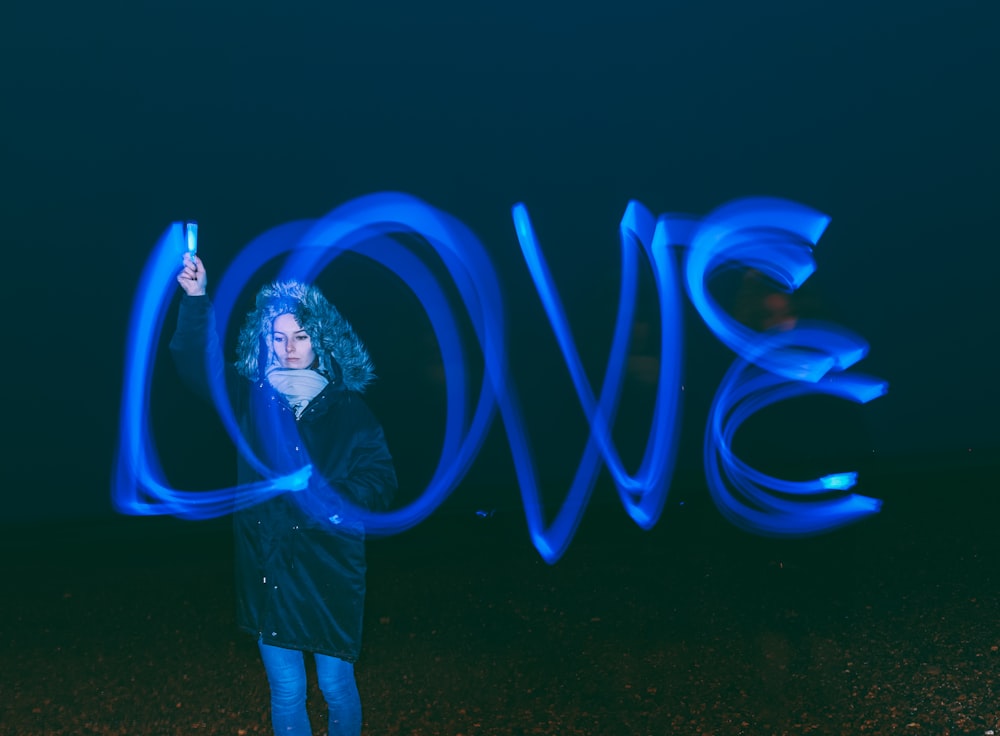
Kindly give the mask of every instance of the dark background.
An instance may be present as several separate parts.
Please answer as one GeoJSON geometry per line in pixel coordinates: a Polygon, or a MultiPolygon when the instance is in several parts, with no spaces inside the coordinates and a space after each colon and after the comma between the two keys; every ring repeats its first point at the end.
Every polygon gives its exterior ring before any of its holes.
{"type": "MultiPolygon", "coordinates": [[[[653,210],[703,214],[734,198],[764,194],[796,200],[833,217],[817,249],[818,271],[809,284],[827,316],[867,337],[872,353],[858,368],[890,381],[890,393],[861,411],[833,409],[829,422],[804,409],[771,424],[767,435],[821,472],[851,468],[993,468],[999,448],[992,286],[1000,261],[994,227],[998,191],[997,7],[981,2],[891,2],[342,3],[19,3],[0,10],[0,176],[8,347],[3,523],[108,518],[127,324],[141,269],[155,242],[171,222],[189,217],[200,221],[202,257],[216,280],[247,241],[277,224],[321,215],[355,196],[389,190],[411,193],[467,223],[489,249],[506,299],[513,378],[521,395],[550,506],[560,502],[586,432],[514,235],[509,208],[522,201],[530,210],[594,383],[602,374],[617,298],[617,225],[630,198],[653,210]]],[[[437,460],[443,402],[433,376],[437,354],[404,286],[375,268],[348,258],[323,284],[368,343],[381,378],[368,397],[385,424],[406,494],[418,494],[437,460]]],[[[232,483],[233,453],[210,411],[188,400],[161,349],[150,400],[164,471],[179,488],[215,488],[232,483]]],[[[713,390],[731,358],[687,308],[685,421],[674,501],[709,504],[700,480],[700,441],[713,390]]],[[[459,515],[480,508],[521,512],[502,427],[498,422],[467,480],[448,503],[459,515]]],[[[617,436],[632,461],[645,438],[652,387],[632,378],[626,389],[617,436]]],[[[942,500],[981,514],[995,483],[986,472],[977,488],[939,488],[942,500]]],[[[656,302],[646,273],[638,319],[655,324],[656,302]]],[[[615,504],[604,478],[594,503],[615,504]]]]}

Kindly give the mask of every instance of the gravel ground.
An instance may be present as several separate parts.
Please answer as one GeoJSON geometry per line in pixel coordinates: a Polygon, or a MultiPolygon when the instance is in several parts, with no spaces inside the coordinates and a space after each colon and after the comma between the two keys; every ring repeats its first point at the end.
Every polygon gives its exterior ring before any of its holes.
{"type": "MultiPolygon", "coordinates": [[[[824,537],[796,541],[760,539],[731,528],[708,505],[671,506],[656,529],[645,533],[625,521],[620,507],[592,507],[566,556],[553,567],[544,563],[530,544],[520,512],[483,519],[461,514],[430,520],[410,533],[371,542],[365,647],[356,671],[364,707],[365,734],[421,736],[523,735],[800,734],[991,734],[1000,730],[1000,703],[993,693],[1000,671],[995,545],[991,537],[996,473],[918,480],[937,491],[906,495],[918,479],[895,477],[883,495],[901,499],[868,522],[824,537]]],[[[168,520],[120,519],[115,521],[8,528],[1,545],[9,570],[0,610],[0,734],[74,735],[270,734],[266,683],[253,640],[234,629],[229,528],[223,521],[197,524],[168,520]]],[[[313,683],[309,703],[316,732],[323,733],[324,707],[313,683]]]]}

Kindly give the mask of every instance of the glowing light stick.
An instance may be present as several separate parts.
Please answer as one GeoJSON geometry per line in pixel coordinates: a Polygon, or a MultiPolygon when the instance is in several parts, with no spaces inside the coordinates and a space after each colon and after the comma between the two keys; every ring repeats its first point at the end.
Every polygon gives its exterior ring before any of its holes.
{"type": "Polygon", "coordinates": [[[184,232],[187,251],[190,257],[192,263],[194,263],[194,259],[197,254],[198,225],[196,222],[186,222],[184,225],[184,232]]]}

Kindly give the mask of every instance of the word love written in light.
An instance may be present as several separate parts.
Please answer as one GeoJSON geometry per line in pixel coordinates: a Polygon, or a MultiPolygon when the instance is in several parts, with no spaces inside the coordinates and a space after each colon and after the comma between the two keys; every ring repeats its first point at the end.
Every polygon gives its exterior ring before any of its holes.
{"type": "MultiPolygon", "coordinates": [[[[511,449],[531,538],[542,557],[552,564],[562,556],[575,533],[603,463],[609,469],[624,509],[641,528],[651,529],[662,514],[674,468],[683,357],[679,281],[708,328],[738,356],[719,386],[709,414],[704,443],[705,473],[712,498],[726,518],[751,533],[800,537],[829,531],[879,511],[879,500],[850,493],[856,473],[838,473],[803,482],[767,476],[739,459],[730,448],[735,433],[752,415],[777,402],[809,394],[826,394],[862,404],[886,392],[885,381],[846,371],[866,355],[869,346],[861,337],[831,323],[797,323],[792,329],[762,333],[738,323],[714,299],[706,286],[719,270],[738,266],[755,269],[791,293],[815,271],[814,249],[830,218],[795,202],[768,198],[743,199],[724,205],[703,218],[651,214],[640,202],[630,202],[620,223],[622,268],[618,312],[604,378],[597,394],[587,379],[563,307],[524,204],[511,211],[518,240],[591,430],[565,499],[552,523],[546,527],[528,434],[506,360],[503,302],[496,275],[481,241],[457,219],[409,195],[384,192],[352,200],[322,218],[284,224],[257,237],[237,257],[220,281],[214,301],[219,332],[225,334],[239,292],[269,260],[285,257],[279,278],[311,282],[342,253],[359,253],[389,269],[409,287],[427,313],[440,348],[446,379],[446,419],[441,456],[424,492],[410,505],[383,514],[351,509],[371,533],[388,534],[412,527],[429,516],[457,486],[475,459],[497,411],[501,416],[511,449]],[[621,394],[638,288],[640,252],[652,269],[659,303],[660,359],[650,432],[637,471],[626,470],[611,435],[621,394]],[[469,317],[485,368],[474,407],[469,399],[466,353],[454,311],[439,279],[398,235],[413,235],[431,247],[443,263],[469,317]],[[683,251],[683,267],[678,274],[673,252],[683,251]]],[[[322,492],[337,493],[312,475],[309,460],[292,475],[276,473],[254,454],[238,428],[223,380],[211,387],[215,407],[232,441],[264,479],[255,484],[210,491],[181,491],[166,484],[150,435],[148,398],[152,363],[186,241],[182,223],[175,223],[161,237],[144,268],[130,321],[113,499],[119,512],[138,515],[165,514],[197,519],[216,517],[281,494],[320,486],[322,492]]]]}

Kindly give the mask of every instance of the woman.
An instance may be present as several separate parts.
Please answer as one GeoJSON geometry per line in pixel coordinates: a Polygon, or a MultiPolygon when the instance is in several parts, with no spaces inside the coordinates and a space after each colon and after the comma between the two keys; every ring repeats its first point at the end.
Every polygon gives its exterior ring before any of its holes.
{"type": "MultiPolygon", "coordinates": [[[[352,667],[360,652],[366,565],[363,527],[348,512],[354,506],[376,511],[387,508],[397,481],[382,429],[359,395],[375,376],[368,354],[349,324],[316,288],[289,280],[262,287],[239,336],[235,375],[227,381],[240,429],[255,456],[277,476],[312,465],[308,488],[282,494],[234,513],[237,609],[237,625],[257,638],[271,690],[272,723],[276,734],[312,734],[307,714],[304,652],[314,653],[319,684],[328,705],[330,736],[358,736],[361,732],[361,706],[352,667]]],[[[177,279],[183,291],[177,329],[169,345],[181,376],[196,392],[208,397],[210,382],[223,376],[210,376],[208,366],[222,366],[220,351],[212,307],[206,294],[207,278],[201,259],[187,255],[177,279]]],[[[238,458],[238,482],[242,485],[262,480],[245,457],[238,458]]]]}

